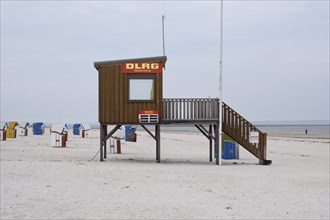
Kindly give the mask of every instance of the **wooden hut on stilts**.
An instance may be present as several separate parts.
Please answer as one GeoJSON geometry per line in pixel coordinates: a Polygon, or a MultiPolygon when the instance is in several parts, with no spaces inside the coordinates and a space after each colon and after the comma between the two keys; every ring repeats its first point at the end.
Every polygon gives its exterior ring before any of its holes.
{"type": "MultiPolygon", "coordinates": [[[[186,124],[194,126],[209,140],[209,159],[212,163],[212,152],[215,151],[216,164],[219,165],[220,160],[219,135],[219,98],[177,98],[171,99],[163,98],[163,69],[167,59],[166,55],[157,57],[152,57],[107,61],[95,62],[94,65],[98,72],[99,86],[99,112],[100,134],[100,159],[102,162],[107,155],[106,148],[107,140],[123,125],[127,124],[140,126],[156,141],[156,162],[161,163],[161,145],[160,141],[161,129],[161,125],[168,124],[186,124]],[[151,132],[145,125],[151,125],[155,127],[155,133],[151,132]],[[116,126],[109,132],[107,128],[108,124],[116,126]]],[[[222,131],[259,159],[260,164],[268,165],[272,162],[266,158],[267,135],[258,129],[226,104],[222,102],[222,131]],[[258,134],[257,143],[249,141],[251,131],[258,134]]]]}

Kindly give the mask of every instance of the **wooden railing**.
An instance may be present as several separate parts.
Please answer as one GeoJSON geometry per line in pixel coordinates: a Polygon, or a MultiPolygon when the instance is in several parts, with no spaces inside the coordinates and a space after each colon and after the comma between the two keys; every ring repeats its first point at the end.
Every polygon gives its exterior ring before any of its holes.
{"type": "MultiPolygon", "coordinates": [[[[261,163],[270,163],[266,159],[267,134],[261,131],[239,114],[227,105],[228,104],[222,103],[222,131],[228,135],[252,154],[258,158],[261,163]],[[250,132],[258,132],[259,143],[250,143],[250,132]]],[[[197,123],[195,124],[206,122],[219,123],[219,99],[203,99],[197,98],[195,99],[163,99],[163,122],[168,123],[173,123],[177,122],[186,123],[197,123]]]]}
{"type": "Polygon", "coordinates": [[[267,134],[261,131],[239,114],[227,105],[228,104],[223,103],[222,108],[222,131],[231,137],[238,143],[255,156],[263,163],[267,163],[266,156],[267,134]],[[249,139],[250,139],[250,132],[258,132],[258,143],[251,143],[249,139]]]}
{"type": "Polygon", "coordinates": [[[163,99],[163,120],[181,121],[185,120],[186,121],[191,121],[216,120],[219,118],[218,113],[218,99],[206,99],[198,98],[194,99],[188,98],[190,99],[163,99]]]}

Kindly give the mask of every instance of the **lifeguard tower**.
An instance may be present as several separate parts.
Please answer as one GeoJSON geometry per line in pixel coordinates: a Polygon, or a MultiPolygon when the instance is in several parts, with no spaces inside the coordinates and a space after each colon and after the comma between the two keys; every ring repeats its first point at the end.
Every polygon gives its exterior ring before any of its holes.
{"type": "MultiPolygon", "coordinates": [[[[160,128],[162,124],[189,124],[196,127],[209,141],[209,160],[212,161],[212,149],[215,149],[216,164],[219,164],[220,157],[219,146],[219,125],[219,99],[215,98],[183,99],[184,98],[169,99],[163,98],[163,71],[167,58],[167,56],[153,57],[119,60],[95,62],[94,67],[98,70],[99,88],[99,112],[100,134],[100,160],[106,159],[106,141],[124,124],[139,125],[156,141],[156,162],[161,163],[160,128]],[[155,126],[155,133],[151,132],[145,125],[151,125],[155,126]],[[107,125],[114,125],[116,126],[108,133],[107,125]]],[[[259,159],[259,163],[266,165],[272,162],[266,159],[266,154],[267,134],[263,133],[240,115],[223,102],[222,104],[222,130],[225,133],[259,159]]]]}

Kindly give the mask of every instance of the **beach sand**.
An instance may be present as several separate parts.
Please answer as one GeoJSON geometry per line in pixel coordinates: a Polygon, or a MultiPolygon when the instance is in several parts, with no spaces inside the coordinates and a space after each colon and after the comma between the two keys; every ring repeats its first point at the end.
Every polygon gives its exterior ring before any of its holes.
{"type": "Polygon", "coordinates": [[[29,136],[0,142],[1,146],[1,219],[329,219],[329,139],[309,139],[268,137],[268,157],[274,164],[267,166],[257,165],[259,160],[240,147],[240,160],[223,160],[221,167],[209,162],[208,141],[202,134],[191,132],[173,132],[165,131],[161,133],[161,164],[155,163],[155,141],[145,132],[138,131],[137,143],[122,143],[122,154],[109,154],[109,144],[107,158],[104,162],[99,162],[99,155],[90,161],[99,149],[99,130],[91,130],[91,138],[85,139],[72,135],[72,130],[69,130],[69,138],[66,148],[55,148],[50,146],[50,135],[48,130],[44,136],[32,136],[30,131],[29,136]]]}

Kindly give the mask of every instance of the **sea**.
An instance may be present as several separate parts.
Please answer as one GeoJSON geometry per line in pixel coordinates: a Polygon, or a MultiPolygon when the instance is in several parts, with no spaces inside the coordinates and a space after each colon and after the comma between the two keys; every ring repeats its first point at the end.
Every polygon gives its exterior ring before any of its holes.
{"type": "MultiPolygon", "coordinates": [[[[330,123],[323,123],[307,122],[303,123],[296,121],[298,122],[270,122],[272,123],[266,122],[252,122],[257,128],[263,132],[268,134],[268,136],[281,137],[305,138],[313,138],[330,139],[330,123]]],[[[197,128],[191,125],[187,126],[177,125],[175,126],[166,125],[161,127],[162,130],[178,131],[178,132],[182,131],[189,132],[198,132],[197,128]]]]}
{"type": "Polygon", "coordinates": [[[266,133],[270,136],[292,137],[303,138],[315,138],[330,139],[330,126],[328,122],[328,124],[324,124],[302,123],[303,124],[295,123],[281,123],[279,124],[255,124],[256,127],[260,130],[266,133]]]}

